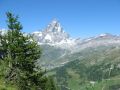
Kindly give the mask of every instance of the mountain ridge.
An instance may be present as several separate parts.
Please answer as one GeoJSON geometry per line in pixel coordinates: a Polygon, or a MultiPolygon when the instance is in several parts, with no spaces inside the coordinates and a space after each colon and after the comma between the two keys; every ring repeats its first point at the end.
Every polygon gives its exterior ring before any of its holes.
{"type": "Polygon", "coordinates": [[[84,48],[95,46],[105,45],[114,44],[120,44],[120,36],[109,34],[111,33],[104,33],[97,36],[84,39],[78,38],[73,38],[67,33],[66,33],[60,23],[55,19],[42,31],[37,31],[32,33],[35,39],[38,43],[38,44],[42,45],[43,44],[47,44],[51,46],[59,47],[65,49],[73,50],[73,51],[81,47],[81,48],[85,47],[84,48]]]}
{"type": "MultiPolygon", "coordinates": [[[[42,53],[41,57],[36,64],[47,70],[47,74],[49,75],[49,74],[53,76],[57,82],[58,85],[60,85],[61,90],[94,90],[116,90],[120,89],[120,62],[120,54],[119,56],[120,50],[120,36],[114,35],[107,33],[101,34],[94,37],[92,37],[84,39],[76,38],[78,39],[71,38],[70,35],[65,32],[62,27],[58,21],[53,21],[42,31],[37,31],[32,33],[33,36],[40,46],[41,50],[42,48],[42,53]],[[64,88],[66,87],[70,88],[68,89],[64,88]],[[65,87],[62,86],[64,85],[65,87]]],[[[1,33],[6,33],[1,30],[1,33]]]]}
{"type": "MultiPolygon", "coordinates": [[[[56,67],[62,66],[63,65],[75,59],[80,58],[81,58],[81,55],[78,54],[85,50],[89,50],[89,48],[96,48],[101,46],[104,47],[110,47],[114,46],[119,47],[120,45],[120,36],[114,35],[107,33],[101,34],[94,37],[86,38],[87,39],[76,38],[76,39],[71,37],[68,33],[65,32],[61,25],[57,20],[53,20],[44,30],[40,31],[36,31],[30,34],[34,36],[33,37],[38,43],[42,49],[42,55],[40,59],[39,61],[38,59],[38,64],[39,64],[49,69],[56,67]]],[[[7,31],[1,30],[2,33],[7,31]]]]}
{"type": "MultiPolygon", "coordinates": [[[[64,47],[66,47],[63,49],[67,49],[65,48],[69,47],[68,49],[72,48],[70,47],[75,47],[77,45],[83,45],[83,44],[88,42],[92,42],[96,40],[96,41],[100,40],[104,41],[104,40],[108,41],[106,40],[114,40],[110,42],[113,43],[111,42],[116,43],[120,43],[120,36],[116,35],[111,35],[113,34],[107,33],[99,34],[99,35],[83,39],[79,38],[75,38],[71,37],[68,33],[66,33],[60,23],[57,19],[53,19],[42,31],[35,31],[32,33],[31,33],[36,41],[37,41],[39,45],[46,44],[53,46],[64,47]]],[[[3,35],[7,30],[5,29],[1,29],[0,31],[3,35]]]]}

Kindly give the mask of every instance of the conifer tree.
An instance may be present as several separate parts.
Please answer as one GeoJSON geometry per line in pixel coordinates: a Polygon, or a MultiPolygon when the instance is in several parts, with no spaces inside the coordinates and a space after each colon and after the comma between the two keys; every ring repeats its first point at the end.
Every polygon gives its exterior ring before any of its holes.
{"type": "Polygon", "coordinates": [[[1,35],[0,38],[1,43],[0,48],[1,52],[0,53],[0,57],[2,61],[4,61],[5,64],[7,68],[6,67],[5,74],[5,78],[7,82],[5,83],[11,83],[17,86],[18,90],[47,90],[46,88],[46,84],[48,81],[47,77],[45,76],[45,72],[41,70],[41,68],[36,67],[36,65],[35,64],[40,57],[41,55],[41,50],[38,44],[34,41],[30,35],[26,35],[20,30],[22,30],[22,26],[18,20],[18,16],[15,16],[11,13],[9,12],[5,15],[7,15],[7,19],[8,31],[5,35],[1,35]]]}

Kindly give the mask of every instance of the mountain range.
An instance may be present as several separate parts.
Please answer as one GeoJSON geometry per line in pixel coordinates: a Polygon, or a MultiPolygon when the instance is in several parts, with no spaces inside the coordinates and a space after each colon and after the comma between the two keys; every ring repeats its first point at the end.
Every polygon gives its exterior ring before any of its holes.
{"type": "Polygon", "coordinates": [[[101,34],[97,36],[84,39],[77,38],[77,39],[70,37],[70,35],[65,32],[58,21],[54,20],[42,31],[33,32],[34,39],[36,40],[41,47],[43,51],[43,53],[40,60],[38,60],[38,65],[45,67],[48,71],[47,75],[52,75],[61,90],[120,90],[120,54],[120,36],[114,35],[107,33],[101,34]]]}
{"type": "Polygon", "coordinates": [[[55,19],[46,27],[46,28],[41,31],[36,31],[32,33],[32,34],[34,38],[38,43],[41,47],[43,51],[43,53],[41,59],[37,62],[41,65],[49,69],[56,67],[62,66],[67,63],[77,58],[83,57],[80,55],[76,56],[77,54],[87,49],[88,48],[105,47],[110,47],[112,46],[119,47],[120,43],[120,36],[114,35],[107,33],[101,34],[97,36],[88,38],[87,39],[73,38],[67,33],[64,30],[60,23],[55,19]],[[42,61],[44,62],[41,62],[42,61]]]}
{"type": "MultiPolygon", "coordinates": [[[[59,23],[55,18],[45,29],[31,33],[35,41],[39,44],[42,51],[42,53],[41,57],[36,64],[47,70],[47,75],[51,75],[55,80],[55,81],[60,89],[61,90],[120,90],[120,36],[114,35],[108,33],[100,34],[100,35],[84,39],[76,38],[72,38],[69,34],[65,32],[60,23],[59,23]]],[[[6,33],[6,30],[0,30],[2,34],[6,33]]]]}
{"type": "MultiPolygon", "coordinates": [[[[120,36],[114,35],[107,33],[101,34],[97,36],[92,37],[84,39],[77,38],[73,38],[67,33],[66,33],[58,20],[54,19],[45,27],[45,29],[38,31],[36,31],[32,33],[31,34],[35,40],[40,46],[43,52],[41,57],[39,61],[38,59],[38,65],[41,65],[46,68],[49,69],[57,67],[62,66],[67,63],[77,58],[83,57],[81,55],[77,55],[77,53],[79,53],[87,49],[88,48],[106,47],[110,47],[112,46],[119,47],[120,43],[120,36]]],[[[3,35],[6,31],[5,29],[1,29],[3,30],[0,30],[2,33],[3,35]]]]}

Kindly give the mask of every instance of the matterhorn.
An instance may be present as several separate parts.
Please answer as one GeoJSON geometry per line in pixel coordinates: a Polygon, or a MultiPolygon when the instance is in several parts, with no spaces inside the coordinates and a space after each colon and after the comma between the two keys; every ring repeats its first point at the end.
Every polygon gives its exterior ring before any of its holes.
{"type": "Polygon", "coordinates": [[[61,25],[57,19],[53,19],[51,23],[43,30],[33,32],[33,35],[35,39],[38,43],[38,44],[42,45],[40,44],[47,44],[53,46],[65,47],[69,45],[70,46],[76,45],[75,44],[75,39],[71,38],[69,34],[66,33],[63,29],[61,25]]]}

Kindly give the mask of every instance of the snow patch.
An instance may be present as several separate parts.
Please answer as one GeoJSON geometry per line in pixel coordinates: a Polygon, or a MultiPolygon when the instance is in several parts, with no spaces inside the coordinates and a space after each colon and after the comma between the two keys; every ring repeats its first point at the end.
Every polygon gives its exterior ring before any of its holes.
{"type": "Polygon", "coordinates": [[[52,39],[50,35],[48,34],[47,34],[44,39],[52,41],[52,39]]]}

